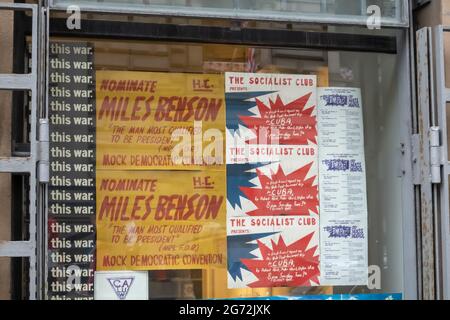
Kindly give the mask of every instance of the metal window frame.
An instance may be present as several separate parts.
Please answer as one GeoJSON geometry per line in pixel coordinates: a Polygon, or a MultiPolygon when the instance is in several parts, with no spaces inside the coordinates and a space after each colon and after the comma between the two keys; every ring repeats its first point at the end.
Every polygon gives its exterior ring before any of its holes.
{"type": "Polygon", "coordinates": [[[439,298],[449,300],[450,296],[450,220],[449,185],[450,165],[448,153],[447,103],[450,103],[450,88],[446,87],[445,74],[445,65],[444,32],[450,32],[450,26],[444,26],[440,25],[435,27],[431,31],[434,50],[433,54],[434,64],[434,72],[435,104],[434,108],[436,125],[439,129],[437,156],[439,157],[434,164],[441,177],[441,183],[436,186],[434,205],[436,206],[435,227],[436,232],[435,239],[437,241],[436,248],[437,262],[438,266],[437,271],[438,275],[437,280],[437,289],[439,289],[439,298]]]}
{"type": "MultiPolygon", "coordinates": [[[[48,36],[51,32],[48,28],[48,14],[46,19],[38,19],[44,12],[44,18],[48,11],[47,7],[38,6],[29,4],[12,4],[0,3],[0,9],[15,10],[32,10],[33,16],[31,23],[32,35],[32,72],[27,75],[0,75],[0,88],[16,90],[23,89],[30,89],[32,93],[32,113],[30,138],[32,139],[30,157],[18,158],[0,159],[0,172],[11,172],[30,173],[30,190],[36,190],[36,192],[30,192],[30,203],[36,203],[30,207],[30,241],[6,242],[0,242],[0,256],[17,257],[30,257],[30,300],[41,297],[39,285],[45,286],[47,257],[39,252],[46,246],[46,228],[45,219],[47,196],[41,184],[38,185],[37,174],[39,166],[38,162],[49,154],[45,150],[45,126],[47,113],[46,86],[48,82],[48,71],[45,67],[48,59],[48,36]],[[38,119],[42,119],[41,123],[43,127],[41,137],[42,142],[37,139],[38,119]],[[42,46],[37,48],[38,41],[42,41],[42,46]],[[38,112],[38,106],[42,103],[42,108],[38,112]],[[41,70],[38,74],[38,63],[41,70]],[[38,98],[36,92],[40,93],[38,98]],[[34,82],[29,79],[34,78],[34,82]]],[[[405,200],[406,204],[403,210],[404,258],[404,269],[405,297],[411,299],[416,296],[415,288],[416,274],[417,270],[414,266],[411,268],[407,261],[413,261],[415,257],[415,246],[408,246],[414,238],[411,229],[413,225],[410,214],[414,206],[409,191],[405,200]]],[[[312,22],[317,23],[359,25],[363,24],[361,21],[357,22],[345,19],[315,17],[310,20],[302,18],[293,20],[297,22],[312,22]]],[[[408,69],[412,64],[408,56],[408,50],[402,50],[402,55],[406,58],[403,63],[408,71],[402,78],[411,79],[410,69],[408,69]]],[[[239,19],[277,20],[275,16],[259,16],[255,17],[238,16],[239,19]]],[[[409,189],[409,183],[412,179],[407,171],[404,181],[403,186],[409,189]]],[[[405,18],[408,12],[407,0],[402,0],[406,5],[403,9],[404,22],[409,20],[405,18]]],[[[408,22],[404,24],[385,24],[386,26],[399,27],[408,27],[408,22]]],[[[121,9],[120,13],[131,13],[143,15],[142,11],[125,11],[121,9]]],[[[113,12],[100,8],[91,11],[104,13],[113,12]]],[[[405,39],[406,43],[401,46],[411,48],[409,40],[405,39]]],[[[164,11],[160,13],[166,15],[170,14],[176,16],[176,13],[164,11]]],[[[402,103],[408,104],[408,98],[402,96],[402,103]]],[[[406,117],[411,112],[408,108],[404,108],[406,117]]],[[[206,17],[203,13],[197,14],[192,17],[206,17]]],[[[450,168],[446,164],[444,172],[449,173],[450,168]]],[[[444,97],[449,97],[448,91],[444,90],[444,97]]],[[[160,15],[155,12],[149,12],[144,14],[160,15]]],[[[406,150],[408,161],[411,150],[406,150]]],[[[444,275],[444,279],[448,282],[448,275],[444,275]]],[[[284,15],[281,20],[288,21],[284,15]]],[[[409,86],[405,81],[403,88],[409,86]]],[[[45,169],[40,173],[45,175],[45,169]]],[[[443,205],[448,205],[448,200],[443,205]]],[[[228,18],[236,18],[235,15],[228,18]]],[[[448,267],[448,255],[446,261],[448,267]]],[[[54,1],[50,1],[51,6],[54,1]]]]}
{"type": "Polygon", "coordinates": [[[434,223],[433,218],[434,214],[433,197],[433,191],[430,162],[430,143],[429,136],[431,127],[436,125],[433,119],[432,106],[434,102],[432,93],[433,89],[433,83],[431,80],[433,76],[432,61],[432,49],[430,45],[431,37],[431,32],[430,28],[424,28],[416,31],[416,44],[417,48],[416,52],[417,66],[417,128],[412,138],[414,154],[413,164],[414,168],[414,182],[418,189],[417,195],[420,206],[418,209],[417,229],[418,239],[418,267],[420,271],[421,287],[419,294],[421,298],[428,300],[435,299],[436,287],[435,276],[436,278],[434,243],[434,223]]]}
{"type": "Polygon", "coordinates": [[[31,55],[30,72],[23,74],[0,74],[0,89],[9,90],[24,90],[30,92],[30,130],[29,134],[30,152],[22,157],[17,156],[0,158],[0,172],[7,173],[28,175],[29,199],[28,207],[29,221],[28,234],[30,239],[22,241],[0,241],[0,257],[20,257],[29,259],[29,275],[28,296],[30,300],[42,299],[44,282],[42,271],[45,264],[45,259],[42,255],[44,243],[45,229],[46,202],[41,199],[46,196],[46,182],[48,182],[48,142],[48,122],[44,108],[47,95],[47,87],[45,79],[46,53],[46,34],[48,34],[46,15],[46,9],[40,4],[8,3],[0,3],[0,10],[13,11],[26,11],[31,12],[31,55]]]}
{"type": "Polygon", "coordinates": [[[450,165],[448,153],[447,112],[447,103],[450,103],[450,89],[445,85],[444,32],[450,32],[450,27],[439,25],[435,27],[425,27],[417,31],[417,57],[418,115],[418,132],[415,136],[416,162],[415,174],[416,185],[420,186],[420,193],[419,197],[420,207],[419,219],[420,223],[419,230],[421,249],[420,253],[422,294],[424,299],[450,299],[450,240],[449,193],[449,183],[450,165]]]}
{"type": "MultiPolygon", "coordinates": [[[[407,300],[416,300],[420,297],[418,293],[419,287],[418,275],[420,274],[417,264],[417,252],[418,244],[415,230],[417,221],[415,213],[416,211],[415,192],[413,180],[414,174],[412,165],[413,153],[413,144],[410,136],[415,129],[414,119],[416,102],[415,98],[416,90],[416,85],[414,79],[415,70],[414,57],[414,33],[411,27],[404,32],[399,42],[399,62],[401,65],[399,83],[399,104],[401,112],[402,122],[401,138],[405,143],[399,147],[402,155],[403,166],[402,171],[403,176],[402,183],[402,213],[401,217],[402,237],[402,243],[403,257],[402,255],[403,298],[407,300]]],[[[412,17],[412,9],[410,6],[408,16],[412,17]]]]}
{"type": "Polygon", "coordinates": [[[36,252],[37,248],[37,209],[36,205],[37,185],[36,173],[37,169],[37,160],[38,146],[36,132],[37,134],[37,108],[38,98],[37,94],[38,46],[38,9],[37,5],[27,4],[5,3],[0,3],[0,10],[21,11],[32,11],[32,27],[31,72],[27,74],[0,74],[0,89],[11,90],[26,90],[31,92],[30,139],[30,155],[27,157],[18,157],[0,158],[0,172],[11,173],[25,173],[29,174],[29,214],[30,218],[29,229],[29,240],[23,241],[6,241],[0,242],[0,257],[27,257],[29,260],[29,293],[30,299],[35,299],[37,291],[37,256],[36,252]]]}
{"type": "MultiPolygon", "coordinates": [[[[227,19],[240,20],[250,20],[288,22],[324,24],[353,25],[367,25],[367,16],[340,15],[318,14],[309,14],[298,12],[293,13],[287,12],[269,12],[265,11],[253,12],[249,10],[244,10],[240,11],[231,9],[227,10],[223,10],[211,8],[187,7],[180,6],[146,5],[139,5],[131,6],[109,4],[105,5],[97,4],[79,4],[75,3],[65,4],[59,3],[54,0],[49,0],[49,5],[52,10],[65,11],[71,5],[77,5],[84,12],[112,13],[123,14],[182,17],[193,18],[227,19]]],[[[381,26],[386,27],[396,27],[409,28],[409,9],[410,5],[408,0],[395,0],[401,7],[397,14],[396,19],[386,18],[381,18],[381,26]]]]}
{"type": "MultiPolygon", "coordinates": [[[[415,88],[411,71],[413,67],[413,39],[409,37],[412,31],[408,30],[401,30],[403,35],[400,40],[394,38],[374,45],[377,41],[366,47],[360,44],[356,46],[349,46],[345,44],[339,34],[331,34],[330,42],[302,42],[300,37],[296,37],[296,31],[282,31],[291,33],[292,38],[287,41],[277,36],[275,45],[302,48],[318,49],[322,45],[320,49],[381,52],[398,54],[400,66],[399,78],[401,83],[398,97],[402,115],[401,132],[401,139],[405,142],[402,161],[405,170],[402,181],[403,198],[402,221],[403,237],[402,241],[403,255],[402,275],[403,279],[403,291],[405,299],[418,299],[418,268],[416,264],[416,236],[415,232],[416,224],[414,194],[412,163],[412,149],[411,134],[414,128],[412,123],[414,99],[412,93],[415,88]]],[[[93,21],[83,20],[81,30],[67,30],[64,19],[51,19],[50,26],[50,36],[56,36],[94,38],[130,39],[143,40],[159,40],[205,42],[205,39],[201,32],[191,32],[197,37],[186,37],[185,29],[191,26],[172,25],[152,28],[143,28],[138,24],[130,22],[93,21]],[[175,30],[175,34],[169,32],[175,30]],[[157,33],[153,32],[154,28],[157,33]]],[[[223,43],[249,44],[249,37],[242,37],[243,33],[241,29],[234,34],[231,32],[227,33],[228,38],[219,40],[223,43]],[[236,38],[236,34],[242,38],[236,38]]],[[[362,35],[363,39],[380,40],[378,36],[362,35]]],[[[260,32],[264,36],[269,30],[251,30],[247,32],[260,32]]],[[[309,40],[314,39],[309,36],[312,32],[306,34],[309,40]]],[[[210,28],[203,26],[200,31],[210,28]]],[[[264,45],[263,41],[254,44],[264,45]]]]}

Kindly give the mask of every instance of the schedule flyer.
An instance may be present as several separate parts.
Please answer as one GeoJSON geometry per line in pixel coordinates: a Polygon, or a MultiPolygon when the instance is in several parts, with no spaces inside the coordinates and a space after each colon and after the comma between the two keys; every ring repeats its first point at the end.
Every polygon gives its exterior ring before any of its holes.
{"type": "Polygon", "coordinates": [[[359,88],[318,88],[319,162],[319,183],[321,216],[320,214],[321,262],[321,283],[325,285],[366,285],[368,278],[367,209],[366,180],[366,173],[364,153],[364,140],[361,93],[359,88]]]}

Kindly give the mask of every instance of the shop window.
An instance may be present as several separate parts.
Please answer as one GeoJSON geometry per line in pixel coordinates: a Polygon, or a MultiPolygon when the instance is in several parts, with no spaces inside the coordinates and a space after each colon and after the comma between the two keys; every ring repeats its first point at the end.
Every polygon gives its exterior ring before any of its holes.
{"type": "MultiPolygon", "coordinates": [[[[391,54],[238,46],[232,45],[81,39],[73,40],[53,38],[50,50],[50,95],[51,175],[49,209],[49,270],[49,299],[102,297],[102,293],[112,289],[118,299],[138,293],[130,291],[139,281],[139,297],[149,299],[197,299],[267,297],[299,297],[336,294],[401,293],[403,289],[402,213],[405,205],[402,200],[402,175],[394,165],[401,140],[397,123],[401,122],[401,111],[396,102],[398,98],[399,56],[391,54]],[[258,166],[242,162],[230,167],[229,159],[233,154],[224,155],[230,138],[230,128],[257,127],[252,118],[288,105],[284,96],[276,96],[277,89],[267,90],[268,80],[274,88],[286,87],[294,80],[300,93],[288,116],[274,114],[270,120],[275,123],[285,152],[289,145],[316,144],[323,129],[308,112],[308,108],[317,108],[326,94],[338,105],[359,107],[362,113],[350,112],[341,127],[347,134],[343,139],[352,147],[361,143],[359,160],[343,159],[337,167],[364,173],[345,176],[346,195],[332,189],[320,194],[319,162],[321,149],[301,148],[301,154],[318,162],[309,168],[306,158],[283,158],[283,154],[261,157],[258,166]],[[328,226],[328,235],[366,239],[337,249],[344,258],[324,256],[325,244],[319,240],[320,213],[327,208],[319,206],[319,193],[324,199],[334,192],[359,216],[358,227],[328,226]],[[341,278],[322,283],[324,266],[319,259],[329,259],[341,278]],[[293,190],[292,183],[308,191],[303,199],[292,200],[292,209],[282,192],[293,190]],[[246,221],[255,225],[243,229],[238,219],[231,223],[230,211],[238,218],[243,215],[245,206],[257,219],[246,221]],[[277,198],[255,191],[275,183],[285,187],[271,190],[279,193],[277,198]],[[243,81],[253,81],[254,89],[247,92],[231,94],[232,87],[239,88],[243,81]],[[296,210],[302,211],[302,229],[286,231],[293,220],[300,224],[296,210]],[[170,153],[177,144],[182,155],[179,163],[174,163],[170,153]],[[248,103],[248,108],[241,115],[228,106],[248,103]],[[302,264],[294,259],[278,257],[299,254],[307,263],[302,264]],[[266,167],[274,156],[283,165],[266,167]],[[249,238],[231,238],[230,229],[249,238]],[[352,278],[352,272],[363,274],[363,280],[352,278]],[[298,129],[297,138],[291,138],[293,127],[298,129]],[[96,272],[102,276],[98,283],[93,280],[96,272]],[[171,134],[179,128],[176,143],[171,134]],[[339,265],[340,261],[351,261],[350,266],[339,265]],[[304,118],[294,118],[300,109],[304,118]],[[299,99],[316,95],[317,100],[299,99]],[[294,272],[291,265],[304,267],[294,272]],[[282,121],[301,121],[290,125],[282,121]],[[302,249],[288,247],[294,243],[302,249]]],[[[267,131],[261,138],[273,139],[274,135],[267,131]]]]}

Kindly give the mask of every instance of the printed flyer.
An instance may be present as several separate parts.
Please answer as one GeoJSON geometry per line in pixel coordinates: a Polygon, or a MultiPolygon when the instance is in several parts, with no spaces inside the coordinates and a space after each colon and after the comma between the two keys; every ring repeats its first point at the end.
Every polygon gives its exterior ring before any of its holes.
{"type": "Polygon", "coordinates": [[[224,266],[226,262],[225,223],[225,197],[223,193],[225,186],[225,175],[219,171],[206,172],[188,171],[180,171],[175,175],[169,171],[154,170],[154,171],[97,171],[97,270],[133,270],[188,269],[224,266]]]}
{"type": "Polygon", "coordinates": [[[224,162],[223,155],[225,119],[225,106],[223,76],[219,75],[112,71],[98,71],[96,75],[97,127],[97,169],[146,170],[201,170],[204,166],[215,167],[220,170],[224,162]]]}
{"type": "Polygon", "coordinates": [[[226,266],[226,176],[224,158],[225,105],[223,77],[218,75],[107,71],[99,71],[96,75],[97,166],[96,175],[97,270],[152,270],[208,268],[226,266]]]}
{"type": "Polygon", "coordinates": [[[227,213],[228,288],[244,288],[304,286],[319,285],[319,222],[318,167],[316,92],[316,76],[302,75],[235,73],[225,73],[226,109],[227,213]]]}
{"type": "Polygon", "coordinates": [[[318,95],[319,153],[320,173],[319,185],[320,195],[321,283],[325,285],[367,285],[368,277],[367,205],[366,178],[361,91],[356,88],[318,88],[318,95]]]}

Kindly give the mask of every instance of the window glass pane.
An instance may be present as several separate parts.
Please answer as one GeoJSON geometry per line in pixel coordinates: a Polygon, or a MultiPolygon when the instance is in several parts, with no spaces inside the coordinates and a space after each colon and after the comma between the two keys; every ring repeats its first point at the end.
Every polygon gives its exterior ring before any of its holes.
{"type": "Polygon", "coordinates": [[[18,258],[0,257],[0,271],[2,275],[0,278],[0,300],[29,300],[29,258],[18,258]]]}
{"type": "Polygon", "coordinates": [[[369,7],[373,5],[378,6],[382,18],[387,22],[404,22],[402,16],[404,1],[398,0],[363,0],[359,1],[351,0],[242,0],[229,1],[183,0],[164,1],[162,0],[155,1],[137,0],[112,0],[100,1],[96,2],[85,0],[72,1],[66,0],[55,0],[55,5],[74,4],[85,5],[91,7],[96,6],[104,9],[109,8],[145,9],[152,10],[156,10],[161,13],[185,12],[189,15],[200,16],[207,13],[229,17],[239,15],[242,17],[272,16],[282,20],[299,20],[312,17],[321,18],[344,17],[348,19],[354,18],[358,18],[360,23],[365,23],[368,15],[373,13],[373,11],[367,12],[369,7]]]}
{"type": "MultiPolygon", "coordinates": [[[[375,293],[401,293],[403,289],[402,213],[408,204],[402,201],[402,175],[398,167],[388,163],[398,163],[397,152],[401,144],[401,110],[398,106],[401,62],[396,54],[386,54],[239,46],[229,45],[134,41],[54,39],[50,58],[54,60],[50,76],[53,93],[50,103],[52,139],[51,143],[53,179],[49,190],[56,190],[50,221],[52,230],[50,248],[53,268],[60,270],[81,270],[81,291],[66,293],[64,287],[55,285],[49,297],[66,295],[92,297],[93,270],[101,271],[126,270],[119,260],[115,261],[106,256],[128,255],[129,264],[153,266],[140,268],[145,272],[149,299],[220,298],[375,293]],[[133,93],[133,98],[143,102],[132,109],[116,113],[106,105],[107,96],[126,88],[138,89],[134,84],[113,82],[127,76],[141,77],[147,81],[142,89],[152,93],[153,80],[165,86],[165,97],[188,95],[183,82],[191,84],[185,77],[194,77],[193,86],[206,97],[223,84],[225,71],[252,74],[284,74],[317,76],[317,87],[359,88],[361,92],[367,188],[368,261],[370,276],[369,285],[334,285],[246,288],[229,289],[229,267],[211,257],[198,263],[206,266],[183,270],[176,259],[161,261],[150,257],[144,262],[140,257],[132,258],[136,241],[165,242],[164,250],[180,250],[169,246],[174,239],[161,237],[174,235],[162,231],[163,225],[151,222],[141,224],[141,219],[145,214],[168,218],[167,204],[179,209],[172,220],[176,222],[184,215],[178,201],[166,199],[159,209],[148,197],[152,193],[160,199],[165,194],[156,192],[150,181],[143,193],[119,192],[115,180],[146,177],[157,180],[156,184],[165,183],[164,188],[168,194],[209,193],[208,189],[224,185],[224,168],[219,165],[206,176],[198,175],[204,169],[193,166],[195,173],[159,162],[157,170],[149,169],[152,164],[136,158],[127,163],[120,154],[133,154],[145,145],[153,152],[141,131],[158,129],[151,120],[158,111],[161,119],[175,123],[187,114],[174,107],[171,113],[163,112],[163,107],[152,109],[152,98],[146,102],[133,93]],[[112,130],[120,135],[125,131],[142,138],[139,142],[119,145],[105,139],[107,130],[112,130]],[[99,242],[99,233],[108,229],[105,224],[98,225],[100,215],[111,220],[111,228],[122,218],[130,222],[114,230],[99,242]],[[131,254],[117,251],[111,241],[117,234],[128,242],[131,254]],[[102,121],[116,117],[125,123],[124,128],[103,126],[102,121]],[[152,238],[140,238],[140,225],[153,228],[149,234],[152,238]],[[139,196],[144,197],[133,205],[125,205],[127,197],[135,199],[139,196]],[[87,185],[71,186],[76,179],[82,184],[84,180],[95,179],[87,185]],[[95,140],[97,144],[96,152],[89,153],[95,140]],[[66,168],[82,171],[71,175],[66,168]],[[64,63],[70,63],[73,68],[70,72],[64,63]],[[75,120],[81,126],[74,131],[75,120]],[[89,199],[95,194],[97,204],[89,199]],[[118,154],[114,161],[108,155],[118,154]],[[133,161],[142,161],[133,167],[133,161]],[[75,228],[81,229],[81,233],[75,233],[75,228]],[[77,136],[80,141],[69,140],[77,136]],[[94,253],[98,261],[91,260],[94,253]],[[124,163],[130,167],[120,168],[124,163]],[[203,77],[206,81],[195,81],[203,77]],[[113,205],[116,211],[109,210],[113,205]]],[[[227,246],[223,227],[204,222],[200,227],[217,231],[209,234],[205,241],[212,243],[212,251],[222,253],[226,261],[227,246]]],[[[177,232],[184,237],[182,251],[196,252],[199,241],[195,231],[198,222],[193,223],[191,227],[177,232]]],[[[68,281],[67,273],[55,271],[53,282],[68,281]]],[[[118,295],[123,294],[125,278],[113,285],[118,295]]],[[[215,124],[225,120],[219,114],[210,125],[215,124]]],[[[168,151],[162,148],[155,154],[162,156],[168,151]]],[[[210,206],[207,214],[214,214],[214,208],[210,206]]],[[[167,222],[167,228],[178,223],[167,222]]],[[[212,118],[214,109],[207,109],[212,118]]]]}
{"type": "Polygon", "coordinates": [[[31,59],[28,59],[28,54],[31,50],[32,36],[27,34],[24,26],[27,19],[31,19],[31,10],[15,11],[4,9],[0,9],[0,30],[2,30],[2,35],[0,38],[0,47],[4,50],[0,58],[0,74],[20,74],[29,73],[31,70],[31,59]],[[17,35],[14,38],[13,35],[17,35]]]}

